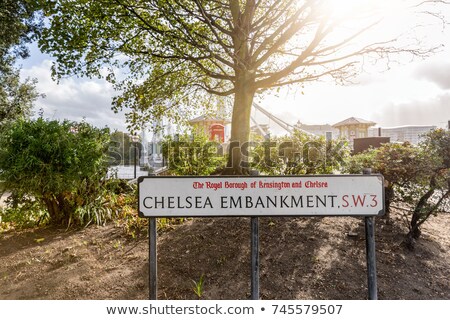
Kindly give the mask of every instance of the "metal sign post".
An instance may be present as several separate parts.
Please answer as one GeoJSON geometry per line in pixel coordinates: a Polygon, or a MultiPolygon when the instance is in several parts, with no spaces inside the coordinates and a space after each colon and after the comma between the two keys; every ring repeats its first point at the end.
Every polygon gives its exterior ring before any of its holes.
{"type": "Polygon", "coordinates": [[[148,226],[149,238],[149,300],[157,300],[157,234],[156,219],[158,219],[154,217],[150,217],[148,222],[149,222],[148,226]]]}
{"type": "Polygon", "coordinates": [[[160,177],[156,176],[142,177],[138,179],[139,199],[138,208],[140,217],[149,218],[149,298],[153,300],[157,299],[157,238],[156,217],[162,217],[251,217],[251,299],[259,300],[259,216],[365,216],[366,249],[369,299],[377,299],[374,216],[384,214],[384,180],[382,176],[369,174],[359,175],[272,176],[198,176],[180,177],[168,176],[160,177]]]}
{"type": "Polygon", "coordinates": [[[374,217],[365,217],[365,227],[366,249],[367,270],[368,284],[368,296],[369,300],[377,300],[377,285],[376,266],[375,243],[375,221],[374,217]]]}
{"type": "MultiPolygon", "coordinates": [[[[369,217],[365,217],[365,229],[366,251],[367,277],[368,279],[368,296],[369,300],[378,300],[377,289],[376,262],[375,241],[375,218],[372,216],[369,217]]],[[[370,175],[372,169],[368,168],[363,170],[363,175],[370,175]]]]}
{"type": "Polygon", "coordinates": [[[251,300],[258,300],[259,298],[259,217],[252,217],[251,220],[251,300]]]}

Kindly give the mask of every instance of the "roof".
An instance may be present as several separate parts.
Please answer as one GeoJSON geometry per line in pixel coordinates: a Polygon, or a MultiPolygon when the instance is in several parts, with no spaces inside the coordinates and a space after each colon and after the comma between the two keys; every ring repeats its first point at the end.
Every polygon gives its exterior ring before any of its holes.
{"type": "Polygon", "coordinates": [[[194,123],[206,121],[207,122],[222,122],[226,124],[230,123],[230,121],[226,119],[214,117],[209,116],[205,115],[203,115],[190,120],[189,119],[189,123],[194,123]]]}
{"type": "Polygon", "coordinates": [[[376,124],[375,122],[365,120],[361,118],[350,117],[350,118],[344,120],[333,125],[333,127],[339,127],[349,125],[365,124],[369,126],[372,126],[376,124]]]}

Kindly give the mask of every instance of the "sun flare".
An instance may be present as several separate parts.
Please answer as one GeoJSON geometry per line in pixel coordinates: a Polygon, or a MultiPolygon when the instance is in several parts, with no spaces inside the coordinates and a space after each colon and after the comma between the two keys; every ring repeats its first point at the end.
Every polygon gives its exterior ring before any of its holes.
{"type": "Polygon", "coordinates": [[[383,15],[388,15],[399,9],[403,1],[397,0],[325,0],[324,6],[328,12],[332,15],[336,17],[344,17],[353,15],[359,13],[369,12],[373,13],[376,12],[383,15]]]}

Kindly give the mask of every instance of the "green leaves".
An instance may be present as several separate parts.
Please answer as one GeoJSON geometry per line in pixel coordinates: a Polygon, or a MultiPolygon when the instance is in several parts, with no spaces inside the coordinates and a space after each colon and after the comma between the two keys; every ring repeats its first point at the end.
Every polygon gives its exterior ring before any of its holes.
{"type": "Polygon", "coordinates": [[[188,135],[187,133],[180,135],[178,135],[176,139],[170,136],[165,137],[162,146],[163,154],[171,172],[177,175],[208,175],[214,172],[216,172],[225,165],[225,159],[221,152],[221,147],[219,143],[208,141],[208,138],[200,132],[198,132],[194,135],[188,135]]]}
{"type": "Polygon", "coordinates": [[[0,180],[4,180],[4,188],[14,192],[19,201],[28,201],[28,195],[41,203],[48,209],[50,216],[56,223],[67,222],[70,216],[75,213],[77,207],[83,206],[95,200],[107,170],[107,158],[106,154],[109,141],[109,130],[95,128],[84,122],[78,123],[67,121],[50,121],[39,118],[35,120],[19,120],[8,125],[0,137],[0,180]]]}

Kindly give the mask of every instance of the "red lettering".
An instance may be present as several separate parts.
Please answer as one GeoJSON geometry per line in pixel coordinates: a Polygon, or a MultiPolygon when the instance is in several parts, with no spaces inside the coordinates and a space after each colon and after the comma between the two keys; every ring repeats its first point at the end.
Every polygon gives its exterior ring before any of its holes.
{"type": "Polygon", "coordinates": [[[348,195],[344,195],[342,198],[342,200],[344,203],[342,206],[342,207],[347,208],[349,206],[349,202],[347,201],[348,197],[348,195]]]}
{"type": "Polygon", "coordinates": [[[378,204],[378,202],[376,198],[378,196],[374,195],[371,195],[372,199],[371,207],[376,207],[378,204]]]}
{"type": "Polygon", "coordinates": [[[365,195],[362,197],[359,195],[358,194],[355,199],[355,196],[356,195],[352,195],[354,206],[355,204],[355,208],[356,206],[357,208],[359,203],[361,207],[363,207],[365,202],[366,195],[365,195]]]}

